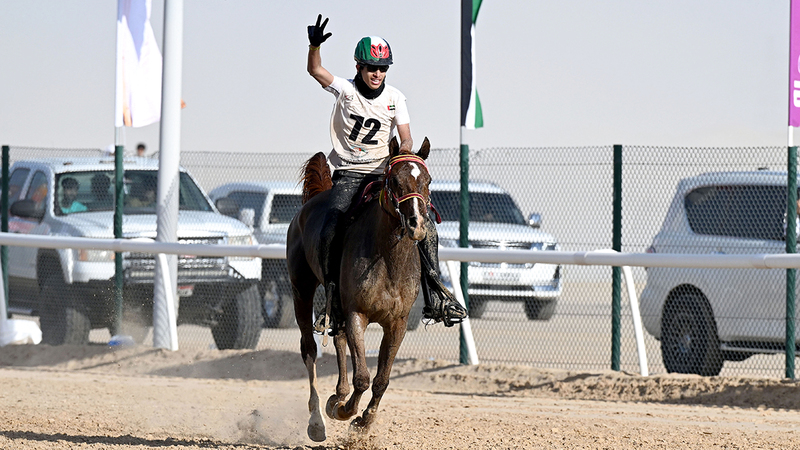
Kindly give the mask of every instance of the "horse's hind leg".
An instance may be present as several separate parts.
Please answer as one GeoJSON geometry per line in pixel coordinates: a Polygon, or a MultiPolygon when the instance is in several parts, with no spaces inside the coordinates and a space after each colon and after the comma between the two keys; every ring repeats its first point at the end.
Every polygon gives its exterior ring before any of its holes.
{"type": "Polygon", "coordinates": [[[309,438],[316,442],[323,442],[326,438],[326,425],[321,409],[320,400],[317,388],[316,357],[317,353],[317,345],[313,333],[313,298],[317,283],[298,283],[292,282],[293,290],[295,315],[301,334],[300,344],[302,357],[308,373],[310,392],[308,406],[310,414],[307,431],[309,438]]]}
{"type": "Polygon", "coordinates": [[[339,376],[335,394],[328,399],[326,406],[326,412],[329,417],[340,420],[345,420],[350,417],[339,417],[339,409],[344,406],[346,398],[350,391],[349,384],[347,378],[347,365],[346,356],[347,336],[343,330],[339,329],[338,333],[334,338],[334,345],[336,349],[339,376]]]}
{"type": "Polygon", "coordinates": [[[383,395],[388,387],[391,370],[395,357],[404,337],[406,329],[406,321],[400,321],[403,323],[394,323],[391,328],[384,327],[384,334],[382,339],[377,368],[377,372],[372,384],[372,397],[362,416],[354,420],[352,426],[367,428],[374,420],[377,414],[378,407],[383,395]]]}

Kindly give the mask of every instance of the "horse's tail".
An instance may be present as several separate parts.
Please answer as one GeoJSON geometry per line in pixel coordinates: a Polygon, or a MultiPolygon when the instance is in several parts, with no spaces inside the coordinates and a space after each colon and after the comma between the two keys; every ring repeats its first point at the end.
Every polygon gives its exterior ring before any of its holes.
{"type": "Polygon", "coordinates": [[[301,178],[303,183],[302,196],[302,202],[305,203],[316,195],[332,187],[331,173],[325,156],[321,151],[314,155],[303,165],[301,178]]]}

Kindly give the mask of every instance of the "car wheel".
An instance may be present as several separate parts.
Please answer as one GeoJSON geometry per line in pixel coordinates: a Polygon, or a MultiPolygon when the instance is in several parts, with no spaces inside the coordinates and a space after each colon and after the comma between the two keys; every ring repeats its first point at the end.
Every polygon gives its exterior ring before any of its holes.
{"type": "Polygon", "coordinates": [[[262,312],[264,319],[264,327],[269,328],[292,328],[295,324],[293,297],[291,284],[288,278],[288,270],[285,260],[272,260],[262,262],[262,276],[259,285],[259,291],[262,301],[262,312]]]}
{"type": "Polygon", "coordinates": [[[214,340],[218,349],[255,349],[261,334],[261,320],[260,315],[261,303],[257,284],[253,284],[224,303],[222,313],[219,317],[216,325],[211,328],[214,340]]]}
{"type": "Polygon", "coordinates": [[[526,315],[529,320],[541,320],[539,321],[549,320],[554,315],[556,304],[556,300],[545,300],[532,298],[534,299],[526,299],[524,302],[524,308],[526,315]]]}
{"type": "Polygon", "coordinates": [[[478,319],[482,318],[486,308],[487,302],[486,300],[475,298],[470,298],[468,312],[469,318],[474,319],[478,319]]]}
{"type": "Polygon", "coordinates": [[[65,283],[60,273],[53,273],[48,275],[42,284],[39,301],[40,309],[40,322],[42,330],[42,342],[51,345],[60,345],[64,344],[83,345],[88,344],[91,323],[84,304],[74,295],[73,288],[65,283]]]}
{"type": "Polygon", "coordinates": [[[290,328],[294,326],[295,322],[293,302],[293,297],[291,293],[291,287],[279,282],[272,280],[262,280],[259,289],[262,301],[262,312],[264,319],[265,327],[270,328],[290,328]]]}
{"type": "Polygon", "coordinates": [[[723,359],[720,350],[716,327],[711,308],[704,296],[694,292],[683,292],[665,302],[662,318],[661,329],[661,340],[662,360],[668,372],[672,372],[710,376],[718,375],[723,365],[723,359]]]}

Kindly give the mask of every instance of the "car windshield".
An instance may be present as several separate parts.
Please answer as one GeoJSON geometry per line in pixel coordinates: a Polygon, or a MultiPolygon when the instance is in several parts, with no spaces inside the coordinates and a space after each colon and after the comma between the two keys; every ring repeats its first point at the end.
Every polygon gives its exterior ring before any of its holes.
{"type": "MultiPolygon", "coordinates": [[[[87,212],[113,211],[115,192],[113,185],[114,179],[114,171],[60,173],[56,180],[55,211],[57,215],[63,215],[87,212]]],[[[124,214],[156,214],[157,171],[132,170],[124,172],[124,214]]],[[[212,211],[211,206],[201,191],[188,174],[180,172],[179,197],[179,210],[198,211],[212,211]]]]}
{"type": "MultiPolygon", "coordinates": [[[[470,222],[486,222],[516,224],[524,225],[526,222],[522,213],[511,197],[505,193],[495,193],[469,192],[470,210],[469,218],[470,222]]],[[[443,221],[458,221],[460,216],[459,207],[459,201],[460,193],[453,191],[431,191],[431,200],[432,204],[440,214],[443,221]]]]}

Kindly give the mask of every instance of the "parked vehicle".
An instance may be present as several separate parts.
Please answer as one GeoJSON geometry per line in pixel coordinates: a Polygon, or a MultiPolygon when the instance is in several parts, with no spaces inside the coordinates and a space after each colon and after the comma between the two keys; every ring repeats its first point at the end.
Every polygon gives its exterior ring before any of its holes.
{"type": "MultiPolygon", "coordinates": [[[[643,323],[648,332],[661,341],[662,360],[668,372],[718,375],[725,360],[741,361],[754,354],[785,352],[785,269],[744,269],[648,268],[647,282],[640,301],[643,323]]],[[[712,172],[680,180],[661,228],[647,251],[655,253],[703,254],[757,254],[785,252],[785,215],[787,199],[787,172],[754,171],[750,172],[712,172]]]]}
{"type": "MultiPolygon", "coordinates": [[[[269,181],[237,182],[222,185],[210,191],[210,197],[216,201],[227,197],[235,202],[237,208],[222,212],[241,219],[254,229],[254,235],[259,244],[280,243],[286,245],[288,226],[302,204],[301,186],[294,182],[269,181]]],[[[295,326],[292,292],[285,259],[263,259],[262,270],[260,288],[266,327],[283,328],[295,326]]],[[[413,330],[417,328],[422,317],[423,302],[420,296],[410,314],[408,329],[413,330]]],[[[315,301],[320,311],[324,302],[324,291],[320,287],[315,301]]]]}
{"type": "MultiPolygon", "coordinates": [[[[114,292],[115,254],[109,251],[66,249],[29,248],[11,246],[9,250],[9,312],[39,315],[44,343],[55,344],[87,344],[91,328],[109,328],[112,335],[129,334],[139,341],[143,340],[152,321],[155,257],[150,253],[123,252],[124,299],[121,329],[116,329],[114,292]]],[[[23,234],[113,239],[114,195],[114,160],[107,158],[50,158],[15,162],[10,170],[9,191],[10,208],[9,231],[23,234]]],[[[261,331],[259,288],[261,258],[233,257],[198,257],[183,255],[178,257],[177,277],[179,302],[178,322],[210,326],[217,348],[255,348],[261,331]]],[[[181,169],[179,179],[179,211],[177,227],[178,240],[182,243],[249,245],[254,243],[252,232],[240,222],[220,214],[188,173],[181,169]]],[[[124,165],[125,194],[123,232],[124,238],[156,238],[155,192],[158,166],[155,160],[143,158],[126,158],[124,165]]]]}
{"type": "MultiPolygon", "coordinates": [[[[551,318],[562,290],[561,266],[551,264],[521,264],[472,262],[469,266],[469,313],[471,318],[482,318],[488,301],[522,302],[529,320],[547,320],[551,318]]],[[[541,215],[533,213],[526,219],[509,193],[493,183],[485,182],[470,182],[468,186],[470,207],[468,235],[470,248],[517,249],[544,251],[558,250],[558,244],[554,236],[541,230],[541,215]]],[[[433,181],[430,186],[431,201],[442,217],[443,222],[437,226],[440,247],[459,247],[459,214],[460,181],[433,181]]],[[[444,263],[440,262],[442,279],[449,288],[453,285],[444,263]]]]}

